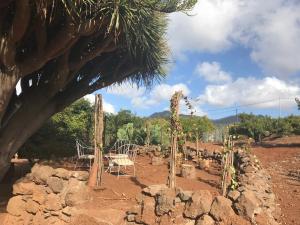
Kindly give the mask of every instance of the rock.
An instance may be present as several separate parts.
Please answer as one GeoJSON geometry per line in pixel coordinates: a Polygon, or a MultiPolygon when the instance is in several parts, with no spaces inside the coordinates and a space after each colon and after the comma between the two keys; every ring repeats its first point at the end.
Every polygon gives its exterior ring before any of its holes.
{"type": "Polygon", "coordinates": [[[148,224],[155,224],[155,221],[156,217],[154,209],[155,209],[155,202],[154,198],[146,197],[143,201],[143,210],[139,212],[142,212],[140,213],[135,216],[135,220],[137,223],[148,224]]]}
{"type": "Polygon", "coordinates": [[[128,222],[134,222],[135,220],[135,215],[133,214],[129,214],[129,216],[128,214],[126,218],[128,222]]]}
{"type": "Polygon", "coordinates": [[[208,215],[204,215],[198,219],[195,224],[196,225],[215,225],[215,220],[214,222],[213,218],[208,215]]]}
{"type": "Polygon", "coordinates": [[[27,212],[35,215],[38,211],[39,209],[39,204],[32,200],[30,200],[26,203],[26,207],[25,209],[27,212]]]}
{"type": "Polygon", "coordinates": [[[155,196],[163,190],[167,189],[168,187],[164,184],[159,184],[155,185],[151,185],[147,187],[146,187],[142,190],[143,192],[144,193],[148,195],[153,197],[155,196]]]}
{"type": "Polygon", "coordinates": [[[73,213],[73,211],[71,207],[67,206],[68,207],[63,208],[62,213],[66,215],[67,216],[71,216],[73,213]]]}
{"type": "Polygon", "coordinates": [[[41,205],[43,205],[44,204],[46,200],[46,196],[47,194],[46,189],[41,186],[36,186],[36,187],[33,192],[32,199],[34,201],[41,205]]]}
{"type": "Polygon", "coordinates": [[[60,202],[60,198],[56,195],[52,193],[50,193],[46,198],[45,205],[45,209],[51,211],[57,211],[63,208],[62,207],[62,206],[60,202]]]}
{"type": "Polygon", "coordinates": [[[42,212],[39,211],[33,218],[32,223],[34,225],[44,225],[44,224],[46,225],[44,217],[42,213],[42,212]]]}
{"type": "Polygon", "coordinates": [[[70,217],[66,215],[61,213],[60,215],[59,213],[59,219],[67,223],[70,223],[71,221],[71,217],[70,217]]]}
{"type": "Polygon", "coordinates": [[[90,200],[90,196],[89,189],[86,185],[79,185],[77,186],[73,186],[69,187],[66,193],[65,198],[65,204],[68,206],[73,206],[84,203],[85,202],[89,200],[90,200]]]}
{"type": "Polygon", "coordinates": [[[159,193],[156,196],[156,204],[155,211],[157,215],[161,216],[168,213],[173,211],[175,208],[175,201],[176,195],[174,190],[168,189],[164,189],[166,190],[163,190],[159,193]]]}
{"type": "Polygon", "coordinates": [[[7,212],[12,215],[15,216],[21,216],[25,209],[25,205],[26,203],[22,200],[22,196],[17,196],[10,198],[7,205],[7,212]]]}
{"type": "Polygon", "coordinates": [[[16,195],[32,195],[36,185],[32,182],[30,181],[26,178],[22,178],[18,180],[17,180],[15,184],[13,186],[13,194],[16,195]]]}
{"type": "Polygon", "coordinates": [[[163,158],[159,156],[157,157],[158,156],[153,156],[151,159],[151,164],[155,166],[162,165],[164,164],[164,162],[163,158]]]}
{"type": "Polygon", "coordinates": [[[45,184],[48,178],[53,175],[55,174],[55,172],[53,168],[49,166],[45,166],[37,164],[36,164],[32,167],[31,171],[33,178],[34,182],[38,184],[45,184]]]}
{"type": "Polygon", "coordinates": [[[182,201],[186,201],[190,200],[193,194],[193,191],[181,191],[178,195],[181,200],[182,201]]]}
{"type": "Polygon", "coordinates": [[[236,190],[233,190],[229,192],[227,197],[233,201],[233,202],[237,200],[239,197],[240,196],[240,192],[236,190]]]}
{"type": "Polygon", "coordinates": [[[196,177],[196,173],[195,168],[193,165],[186,164],[182,164],[181,167],[181,176],[185,178],[192,179],[194,179],[196,177]]]}
{"type": "Polygon", "coordinates": [[[230,217],[234,215],[235,214],[231,206],[232,204],[232,202],[228,199],[222,196],[216,196],[214,200],[211,207],[210,214],[215,220],[220,221],[225,221],[227,217],[230,217]]]}
{"type": "Polygon", "coordinates": [[[49,177],[46,182],[49,187],[54,193],[58,193],[62,191],[64,187],[64,183],[63,183],[62,179],[61,179],[57,177],[49,177]]]}
{"type": "Polygon", "coordinates": [[[208,160],[200,160],[199,163],[199,168],[204,170],[208,169],[210,165],[210,161],[208,160]]]}
{"type": "Polygon", "coordinates": [[[259,213],[261,210],[260,206],[260,202],[255,195],[255,194],[253,191],[247,190],[242,193],[237,202],[237,203],[234,204],[235,209],[237,210],[238,214],[243,216],[250,220],[250,221],[253,220],[255,214],[259,213]]]}
{"type": "Polygon", "coordinates": [[[54,176],[67,180],[68,179],[71,177],[72,172],[62,168],[57,168],[56,170],[55,168],[55,172],[54,176]]]}
{"type": "Polygon", "coordinates": [[[80,181],[87,181],[89,177],[89,173],[86,171],[73,171],[71,175],[71,177],[73,177],[80,181]]]}
{"type": "Polygon", "coordinates": [[[209,212],[211,207],[212,201],[212,197],[211,193],[207,190],[200,190],[195,192],[194,192],[190,200],[186,203],[186,207],[184,213],[185,216],[189,218],[195,219],[200,216],[204,214],[209,212]]]}

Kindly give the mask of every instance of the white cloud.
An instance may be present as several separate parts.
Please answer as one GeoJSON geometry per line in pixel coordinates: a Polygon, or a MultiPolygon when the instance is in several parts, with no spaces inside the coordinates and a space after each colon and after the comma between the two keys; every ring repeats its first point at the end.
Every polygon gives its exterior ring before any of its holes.
{"type": "Polygon", "coordinates": [[[182,83],[179,83],[174,85],[162,84],[157,85],[151,90],[149,94],[142,95],[138,96],[132,98],[132,103],[135,107],[146,108],[155,105],[157,105],[163,101],[170,100],[171,96],[177,91],[182,91],[184,95],[189,95],[190,91],[189,89],[186,85],[182,83]]]}
{"type": "Polygon", "coordinates": [[[115,109],[113,105],[109,103],[104,100],[103,101],[103,110],[108,113],[116,114],[116,113],[115,109]]]}
{"type": "Polygon", "coordinates": [[[113,85],[107,88],[107,93],[116,95],[123,96],[129,98],[133,98],[137,96],[140,96],[144,94],[146,89],[145,87],[138,87],[135,83],[125,82],[120,85],[116,84],[117,85],[113,85]]]}
{"type": "Polygon", "coordinates": [[[275,77],[266,77],[262,79],[258,79],[253,77],[249,77],[247,78],[239,78],[232,82],[226,84],[220,85],[208,85],[205,90],[203,94],[198,97],[198,98],[202,104],[205,103],[218,106],[231,106],[235,104],[243,105],[254,104],[258,102],[264,102],[264,103],[255,105],[256,108],[273,108],[278,107],[279,103],[278,102],[280,97],[282,100],[281,106],[286,107],[293,107],[295,104],[293,98],[300,95],[300,86],[288,83],[275,77]],[[290,101],[286,101],[286,99],[290,99],[290,101]],[[273,100],[275,101],[268,101],[273,100]]]}
{"type": "MultiPolygon", "coordinates": [[[[115,114],[116,114],[116,113],[115,109],[113,105],[107,102],[106,101],[103,97],[103,108],[104,112],[115,114]]],[[[91,104],[94,104],[95,100],[95,95],[93,94],[89,94],[85,96],[84,95],[84,99],[88,100],[91,104]]]]}
{"type": "Polygon", "coordinates": [[[298,60],[300,49],[300,0],[267,0],[263,1],[259,0],[200,0],[191,14],[196,14],[189,17],[183,14],[177,13],[170,16],[169,34],[170,44],[174,54],[178,57],[187,51],[206,52],[218,52],[226,50],[236,43],[241,44],[250,49],[252,59],[266,70],[278,77],[282,77],[300,72],[300,61],[298,60]]]}
{"type": "Polygon", "coordinates": [[[186,50],[193,51],[203,51],[216,52],[228,48],[231,44],[229,36],[233,29],[233,25],[232,21],[237,13],[238,8],[234,1],[228,0],[224,1],[220,0],[200,0],[191,13],[192,16],[188,16],[182,13],[175,13],[170,16],[169,33],[168,35],[172,49],[175,54],[179,54],[186,50]]]}
{"type": "Polygon", "coordinates": [[[221,65],[217,62],[211,62],[213,63],[207,62],[202,62],[204,63],[199,63],[196,67],[195,71],[199,76],[204,78],[206,81],[218,83],[221,82],[226,82],[231,81],[231,75],[221,69],[221,65]]]}

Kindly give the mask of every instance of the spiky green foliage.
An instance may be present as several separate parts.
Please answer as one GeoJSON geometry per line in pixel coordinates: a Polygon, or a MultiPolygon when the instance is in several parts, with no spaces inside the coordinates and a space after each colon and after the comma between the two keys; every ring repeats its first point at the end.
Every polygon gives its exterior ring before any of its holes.
{"type": "Polygon", "coordinates": [[[10,0],[0,2],[0,159],[9,159],[32,134],[52,115],[62,110],[76,100],[85,95],[115,83],[119,83],[129,80],[137,83],[149,85],[164,76],[164,66],[167,61],[168,53],[165,37],[168,13],[179,11],[187,12],[195,4],[195,0],[54,0],[10,0]],[[15,89],[18,81],[20,81],[22,89],[21,95],[17,95],[15,89]]]}

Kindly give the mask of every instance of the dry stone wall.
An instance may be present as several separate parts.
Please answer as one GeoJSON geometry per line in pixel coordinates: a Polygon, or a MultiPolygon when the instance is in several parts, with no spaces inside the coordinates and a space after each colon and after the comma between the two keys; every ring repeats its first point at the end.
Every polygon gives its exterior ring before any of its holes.
{"type": "Polygon", "coordinates": [[[47,225],[45,224],[61,225],[72,224],[72,218],[75,218],[77,213],[74,207],[75,206],[90,200],[90,192],[86,184],[89,174],[85,171],[70,171],[60,168],[55,169],[49,166],[35,164],[30,173],[23,178],[19,179],[13,186],[13,192],[14,196],[9,200],[7,207],[7,211],[9,214],[4,224],[15,225],[47,225]]]}
{"type": "MultiPolygon", "coordinates": [[[[248,225],[252,224],[265,225],[278,225],[278,208],[275,203],[275,196],[272,191],[270,177],[266,171],[261,167],[259,162],[256,157],[248,153],[241,151],[235,152],[235,164],[239,186],[236,190],[229,191],[227,197],[219,196],[213,197],[208,190],[188,191],[177,188],[173,190],[168,189],[166,185],[154,185],[144,188],[142,194],[137,199],[137,205],[127,212],[127,224],[169,225],[173,224],[184,225],[248,225]]],[[[219,155],[215,154],[217,160],[221,159],[219,155]]]]}

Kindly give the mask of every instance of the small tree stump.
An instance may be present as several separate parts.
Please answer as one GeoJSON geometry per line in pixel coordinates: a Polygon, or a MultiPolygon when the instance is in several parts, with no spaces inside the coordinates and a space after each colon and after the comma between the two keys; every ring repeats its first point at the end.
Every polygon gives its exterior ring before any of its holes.
{"type": "Polygon", "coordinates": [[[192,179],[194,179],[196,177],[196,173],[195,168],[193,165],[186,164],[182,164],[181,167],[181,176],[185,178],[192,179]]]}
{"type": "Polygon", "coordinates": [[[164,163],[164,161],[162,157],[152,156],[151,160],[151,164],[153,165],[157,165],[155,166],[159,165],[163,165],[164,163]]]}

